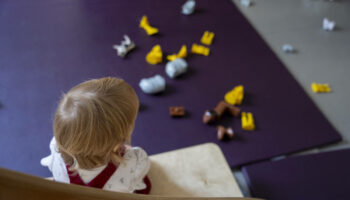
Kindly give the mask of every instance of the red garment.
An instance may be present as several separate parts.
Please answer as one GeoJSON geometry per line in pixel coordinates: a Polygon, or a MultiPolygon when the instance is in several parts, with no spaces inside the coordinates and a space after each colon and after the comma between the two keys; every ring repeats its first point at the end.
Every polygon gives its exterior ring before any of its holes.
{"type": "Polygon", "coordinates": [[[135,190],[134,193],[141,194],[149,194],[151,189],[151,183],[147,175],[146,175],[143,180],[146,185],[146,188],[142,190],[135,190]]]}
{"type": "Polygon", "coordinates": [[[105,169],[92,180],[89,183],[85,184],[78,173],[76,171],[75,173],[69,170],[69,166],[67,164],[66,166],[70,181],[70,183],[91,187],[98,188],[102,189],[111,176],[112,176],[117,169],[117,165],[116,167],[112,162],[110,162],[105,169]]]}
{"type": "MultiPolygon", "coordinates": [[[[115,166],[111,161],[106,167],[105,169],[92,180],[89,183],[85,184],[78,173],[77,172],[73,172],[69,170],[70,166],[66,164],[66,167],[70,181],[71,184],[74,184],[102,189],[104,186],[115,172],[119,166],[115,166]]],[[[146,188],[142,190],[135,190],[134,193],[141,194],[149,194],[149,193],[151,189],[151,183],[148,177],[146,175],[143,180],[146,185],[146,188]]],[[[124,156],[124,152],[125,150],[123,147],[121,150],[121,155],[124,156]]]]}

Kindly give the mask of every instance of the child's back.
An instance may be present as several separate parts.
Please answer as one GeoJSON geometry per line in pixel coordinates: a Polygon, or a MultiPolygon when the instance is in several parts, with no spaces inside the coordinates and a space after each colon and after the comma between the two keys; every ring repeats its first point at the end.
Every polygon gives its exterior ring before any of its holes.
{"type": "Polygon", "coordinates": [[[50,145],[51,155],[41,160],[42,165],[47,167],[52,171],[54,179],[61,182],[72,183],[110,190],[124,192],[135,192],[148,193],[150,189],[150,183],[146,175],[147,175],[150,165],[146,152],[142,149],[138,147],[132,148],[128,146],[133,129],[139,106],[139,102],[136,94],[132,87],[121,79],[111,78],[101,78],[103,79],[92,80],[84,82],[73,88],[66,94],[62,98],[56,112],[54,122],[54,137],[51,141],[50,145]]]}

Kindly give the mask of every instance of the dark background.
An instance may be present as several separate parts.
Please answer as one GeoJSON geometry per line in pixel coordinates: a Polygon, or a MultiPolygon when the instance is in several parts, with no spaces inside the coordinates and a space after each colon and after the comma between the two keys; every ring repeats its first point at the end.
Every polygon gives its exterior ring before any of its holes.
{"type": "Polygon", "coordinates": [[[186,16],[181,14],[181,6],[186,1],[136,0],[121,1],[111,0],[98,1],[94,0],[52,0],[16,1],[2,0],[0,4],[0,100],[0,144],[2,148],[0,155],[0,166],[40,176],[50,176],[48,170],[40,166],[40,159],[49,154],[49,142],[52,136],[52,119],[60,96],[76,84],[94,78],[109,76],[122,77],[134,87],[139,96],[142,107],[137,120],[133,138],[133,144],[144,148],[149,154],[153,154],[201,143],[214,142],[220,146],[231,166],[237,166],[341,140],[341,138],[262,39],[235,7],[230,0],[199,0],[194,15],[186,16]],[[202,124],[202,116],[205,110],[214,108],[219,101],[223,99],[225,93],[238,84],[243,84],[246,92],[242,106],[242,110],[254,113],[257,130],[250,132],[241,130],[240,118],[224,117],[220,123],[234,128],[237,137],[232,141],[222,142],[216,140],[216,127],[202,124]],[[164,54],[176,53],[184,43],[190,50],[192,43],[199,43],[205,29],[216,33],[211,49],[210,56],[190,55],[187,60],[190,68],[187,74],[174,81],[165,76],[164,66],[166,62],[153,66],[145,63],[145,56],[155,44],[160,44],[164,54]],[[152,76],[156,74],[162,74],[167,79],[167,88],[164,93],[154,96],[143,94],[138,85],[141,78],[152,76]],[[111,45],[120,43],[124,34],[128,34],[138,47],[124,59],[119,58],[111,45]],[[161,34],[150,37],[138,27],[140,19],[146,13],[151,25],[159,28],[161,34]],[[189,114],[184,119],[171,119],[167,108],[174,105],[185,106],[189,114]]]}

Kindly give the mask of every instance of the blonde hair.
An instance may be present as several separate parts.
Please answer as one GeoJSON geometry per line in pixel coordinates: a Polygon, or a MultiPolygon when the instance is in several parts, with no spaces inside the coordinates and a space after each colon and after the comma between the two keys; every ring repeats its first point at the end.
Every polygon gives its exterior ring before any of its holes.
{"type": "Polygon", "coordinates": [[[122,162],[122,157],[121,153],[116,153],[112,151],[122,145],[130,142],[131,133],[133,129],[139,106],[139,101],[137,95],[130,85],[123,80],[110,77],[95,79],[84,82],[74,87],[66,94],[64,94],[60,101],[55,115],[53,129],[59,150],[66,164],[70,165],[74,168],[78,164],[79,168],[85,169],[89,169],[104,165],[111,161],[116,164],[122,162]]]}

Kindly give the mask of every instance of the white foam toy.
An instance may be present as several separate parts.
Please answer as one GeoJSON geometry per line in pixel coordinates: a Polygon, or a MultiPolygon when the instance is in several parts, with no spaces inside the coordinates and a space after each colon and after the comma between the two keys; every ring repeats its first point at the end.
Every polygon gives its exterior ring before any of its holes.
{"type": "Polygon", "coordinates": [[[250,7],[252,3],[251,2],[250,0],[240,0],[241,5],[245,6],[246,7],[250,7]]]}
{"type": "Polygon", "coordinates": [[[156,75],[154,76],[149,78],[145,78],[141,79],[141,80],[139,84],[140,87],[143,92],[149,94],[155,94],[164,91],[166,86],[166,82],[164,78],[160,75],[156,75]]]}
{"type": "Polygon", "coordinates": [[[324,18],[323,21],[323,29],[329,31],[333,31],[335,27],[336,24],[335,21],[332,21],[327,18],[324,18]]]}
{"type": "Polygon", "coordinates": [[[119,45],[113,45],[113,48],[118,51],[117,52],[118,56],[122,57],[123,58],[124,58],[126,54],[130,51],[135,48],[135,43],[131,41],[129,37],[126,35],[124,35],[124,40],[120,42],[122,43],[119,45]]]}
{"type": "Polygon", "coordinates": [[[195,9],[196,2],[193,0],[188,0],[182,7],[182,13],[186,15],[189,15],[193,13],[195,9]]]}
{"type": "Polygon", "coordinates": [[[293,46],[289,44],[285,44],[282,46],[282,50],[286,53],[293,53],[295,51],[293,46]]]}
{"type": "Polygon", "coordinates": [[[170,78],[174,78],[186,72],[188,67],[188,66],[187,62],[183,59],[182,58],[178,58],[173,61],[168,62],[165,69],[166,73],[170,78]]]}

